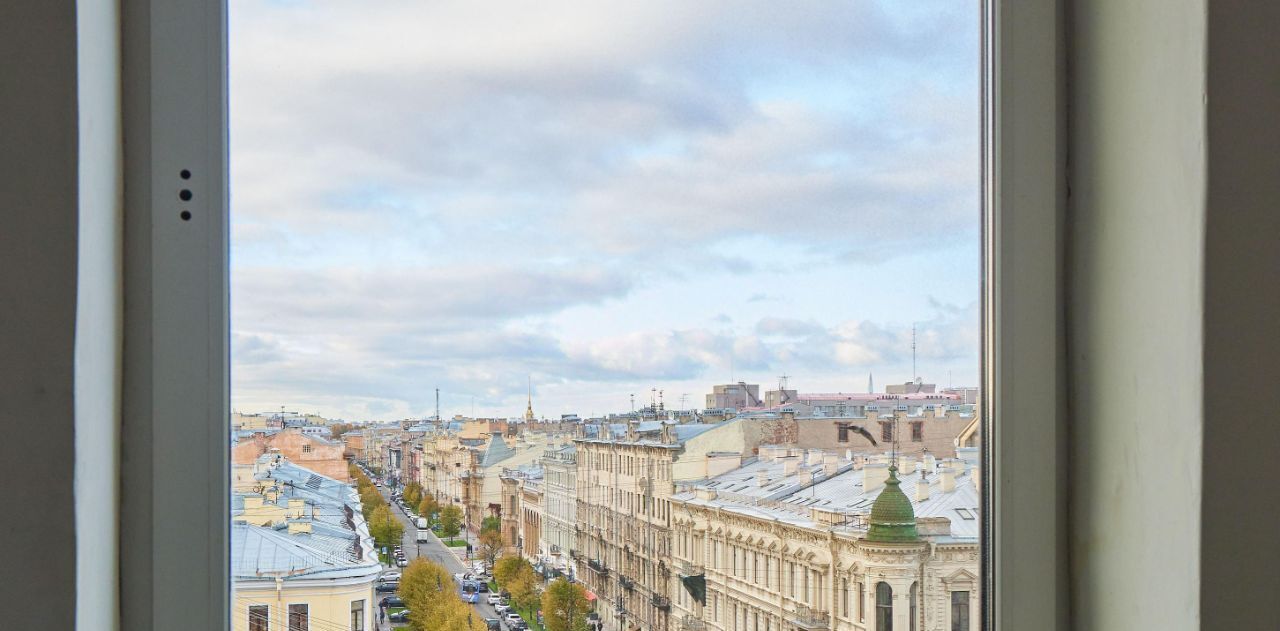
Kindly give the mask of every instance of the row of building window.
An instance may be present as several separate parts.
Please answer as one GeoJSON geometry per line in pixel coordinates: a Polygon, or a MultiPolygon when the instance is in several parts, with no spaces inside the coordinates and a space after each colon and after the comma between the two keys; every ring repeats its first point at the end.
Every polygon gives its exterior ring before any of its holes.
{"type": "MultiPolygon", "coordinates": [[[[727,631],[772,631],[773,617],[767,614],[763,615],[745,605],[741,607],[735,602],[727,605],[733,619],[727,631]]],[[[875,587],[875,622],[874,631],[893,631],[894,620],[893,589],[887,582],[878,582],[875,587]]],[[[950,631],[970,631],[970,591],[951,591],[950,596],[950,631]]],[[[917,631],[919,627],[921,593],[917,583],[912,583],[908,600],[909,611],[907,631],[917,631]]],[[[865,588],[860,581],[856,585],[858,622],[865,622],[865,588]]],[[[844,579],[840,606],[842,617],[850,620],[849,583],[844,579]]],[[[709,602],[712,618],[716,623],[721,622],[720,594],[711,593],[709,602]]],[[[778,629],[784,628],[779,624],[778,629]]]]}
{"type": "MultiPolygon", "coordinates": [[[[312,620],[308,604],[288,604],[287,611],[286,631],[311,631],[312,620]]],[[[249,605],[248,610],[248,631],[269,631],[271,627],[271,611],[269,605],[249,605]]],[[[350,631],[366,631],[365,620],[365,600],[351,601],[350,620],[350,631]]],[[[331,629],[341,626],[333,622],[316,619],[317,629],[331,629]]]]}

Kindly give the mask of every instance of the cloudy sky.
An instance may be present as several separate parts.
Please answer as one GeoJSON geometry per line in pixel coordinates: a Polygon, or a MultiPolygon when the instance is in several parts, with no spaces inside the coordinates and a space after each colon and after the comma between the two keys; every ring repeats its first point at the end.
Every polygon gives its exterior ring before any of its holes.
{"type": "Polygon", "coordinates": [[[911,326],[919,328],[919,372],[928,381],[971,385],[977,380],[979,263],[978,2],[576,1],[468,1],[231,0],[232,317],[233,406],[242,411],[296,409],[361,421],[430,415],[439,387],[443,414],[520,415],[531,376],[536,413],[551,416],[622,411],[660,387],[669,406],[696,406],[713,384],[743,379],[770,388],[783,373],[805,392],[863,392],[872,371],[878,387],[911,378],[911,326]]]}

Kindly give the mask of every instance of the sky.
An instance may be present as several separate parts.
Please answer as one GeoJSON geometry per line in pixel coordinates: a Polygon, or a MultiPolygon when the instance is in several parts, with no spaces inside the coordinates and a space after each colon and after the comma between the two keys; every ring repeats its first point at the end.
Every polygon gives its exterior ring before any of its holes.
{"type": "Polygon", "coordinates": [[[624,412],[661,389],[668,408],[699,407],[713,384],[743,380],[770,390],[784,374],[800,392],[865,392],[872,373],[877,387],[918,377],[942,385],[974,385],[978,380],[980,199],[978,17],[975,2],[569,1],[463,2],[232,0],[230,6],[232,405],[243,413],[286,409],[352,420],[389,420],[433,415],[438,388],[442,415],[520,416],[531,381],[534,409],[539,416],[624,412]],[[916,329],[917,376],[912,371],[912,327],[916,329]]]}

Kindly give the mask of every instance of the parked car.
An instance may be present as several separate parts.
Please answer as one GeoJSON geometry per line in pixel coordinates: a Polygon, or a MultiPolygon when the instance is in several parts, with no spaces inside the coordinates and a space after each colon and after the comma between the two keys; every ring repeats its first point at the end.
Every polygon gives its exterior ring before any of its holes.
{"type": "Polygon", "coordinates": [[[513,611],[508,611],[505,615],[505,620],[509,626],[519,623],[523,622],[523,619],[518,614],[513,611]]]}
{"type": "Polygon", "coordinates": [[[485,618],[486,625],[489,631],[500,631],[500,620],[496,618],[485,618]]]}
{"type": "Polygon", "coordinates": [[[380,601],[379,606],[385,608],[404,607],[405,605],[403,600],[397,596],[389,596],[384,598],[380,601]]]}
{"type": "Polygon", "coordinates": [[[399,584],[398,581],[389,581],[387,582],[380,583],[375,587],[375,591],[380,592],[397,592],[399,584]]]}
{"type": "Polygon", "coordinates": [[[401,577],[401,572],[397,571],[385,571],[380,578],[384,581],[398,581],[401,577]]]}
{"type": "Polygon", "coordinates": [[[397,560],[396,565],[399,567],[407,567],[408,563],[407,559],[406,559],[402,557],[398,559],[397,560]]]}
{"type": "Polygon", "coordinates": [[[407,622],[410,611],[409,609],[404,609],[388,616],[388,620],[392,622],[407,622]]]}
{"type": "Polygon", "coordinates": [[[494,603],[494,608],[497,613],[501,615],[506,613],[511,610],[509,605],[501,602],[497,602],[499,603],[494,603]]]}
{"type": "Polygon", "coordinates": [[[495,593],[490,593],[487,597],[486,602],[491,605],[497,605],[501,599],[499,595],[495,593]]]}

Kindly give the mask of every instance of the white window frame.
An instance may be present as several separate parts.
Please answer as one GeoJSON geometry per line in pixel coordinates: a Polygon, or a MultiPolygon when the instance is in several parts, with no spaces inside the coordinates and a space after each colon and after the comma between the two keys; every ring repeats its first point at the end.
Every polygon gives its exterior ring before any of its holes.
{"type": "MultiPolygon", "coordinates": [[[[125,0],[121,3],[126,207],[124,403],[121,496],[121,628],[142,631],[163,629],[173,603],[184,603],[184,624],[193,630],[224,631],[230,628],[228,548],[228,286],[226,0],[125,0]],[[187,187],[195,198],[182,204],[176,194],[187,187]],[[183,168],[193,172],[191,181],[177,178],[183,168]],[[188,222],[178,218],[183,209],[194,214],[188,222]]],[[[992,62],[984,73],[984,219],[983,374],[985,559],[981,614],[988,630],[1066,629],[1067,606],[1063,400],[1062,210],[1064,205],[1062,0],[987,0],[983,52],[992,62]]]]}

